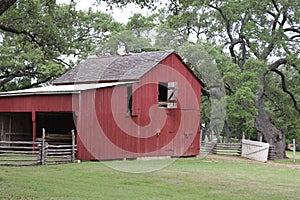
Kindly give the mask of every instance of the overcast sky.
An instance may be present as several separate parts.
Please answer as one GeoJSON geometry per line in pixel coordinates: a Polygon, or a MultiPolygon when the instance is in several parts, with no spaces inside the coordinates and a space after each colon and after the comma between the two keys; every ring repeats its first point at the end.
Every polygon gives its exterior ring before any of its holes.
{"type": "MultiPolygon", "coordinates": [[[[151,14],[149,10],[145,9],[142,9],[137,6],[133,4],[131,4],[122,9],[118,8],[114,8],[112,11],[107,7],[105,3],[101,3],[100,7],[99,5],[95,6],[95,4],[94,6],[95,0],[77,0],[77,8],[82,10],[86,10],[90,7],[93,7],[93,9],[97,9],[103,12],[108,13],[112,15],[116,21],[123,23],[125,23],[127,22],[129,17],[130,17],[135,13],[141,13],[145,15],[147,15],[151,14]]],[[[57,0],[57,3],[61,4],[62,3],[70,3],[71,0],[57,0]]]]}

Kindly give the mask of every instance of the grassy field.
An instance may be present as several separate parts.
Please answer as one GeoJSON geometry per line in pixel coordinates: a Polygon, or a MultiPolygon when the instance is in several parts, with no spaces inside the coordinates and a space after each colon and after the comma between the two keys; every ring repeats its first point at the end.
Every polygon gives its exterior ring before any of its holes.
{"type": "MultiPolygon", "coordinates": [[[[27,167],[0,167],[0,199],[106,199],[120,199],[124,200],[129,199],[214,199],[251,199],[255,200],[260,199],[300,199],[300,165],[287,165],[272,163],[267,164],[242,160],[233,160],[216,157],[203,159],[195,158],[179,159],[171,165],[161,170],[154,172],[142,174],[133,174],[125,173],[114,170],[99,162],[84,162],[77,164],[68,164],[47,166],[27,167]]],[[[111,161],[118,165],[129,165],[133,167],[141,162],[147,164],[152,164],[160,161],[111,161]]]]}
{"type": "MultiPolygon", "coordinates": [[[[289,164],[292,163],[293,153],[293,151],[288,151],[290,150],[286,151],[286,156],[289,158],[285,159],[279,159],[274,161],[274,162],[283,163],[289,164]]],[[[295,164],[300,164],[300,153],[298,150],[296,153],[296,160],[295,164]]]]}

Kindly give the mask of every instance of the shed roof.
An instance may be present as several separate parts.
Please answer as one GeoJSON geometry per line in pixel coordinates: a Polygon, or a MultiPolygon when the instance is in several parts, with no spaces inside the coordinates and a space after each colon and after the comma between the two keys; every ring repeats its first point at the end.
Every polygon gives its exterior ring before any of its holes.
{"type": "Polygon", "coordinates": [[[107,83],[87,84],[83,84],[63,85],[54,85],[42,87],[28,89],[11,91],[7,92],[0,92],[0,97],[11,96],[20,96],[33,95],[54,94],[71,94],[78,93],[81,91],[89,90],[93,89],[110,87],[119,85],[130,84],[135,83],[131,81],[126,81],[128,82],[113,82],[107,83]]]}
{"type": "Polygon", "coordinates": [[[88,58],[83,62],[79,64],[74,68],[52,82],[56,85],[63,84],[76,83],[93,82],[97,82],[131,80],[137,80],[140,78],[158,64],[172,53],[175,51],[156,51],[154,52],[144,52],[140,53],[121,56],[108,56],[104,57],[88,58]]]}

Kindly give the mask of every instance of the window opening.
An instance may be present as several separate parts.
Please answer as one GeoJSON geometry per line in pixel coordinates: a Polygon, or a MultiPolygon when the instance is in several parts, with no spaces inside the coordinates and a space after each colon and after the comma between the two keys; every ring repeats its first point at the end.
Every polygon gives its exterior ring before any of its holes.
{"type": "Polygon", "coordinates": [[[127,111],[128,115],[132,115],[132,85],[131,85],[127,87],[127,111]]]}
{"type": "Polygon", "coordinates": [[[177,108],[177,101],[178,83],[176,82],[159,82],[159,94],[158,98],[159,102],[159,107],[176,108],[177,108]]]}

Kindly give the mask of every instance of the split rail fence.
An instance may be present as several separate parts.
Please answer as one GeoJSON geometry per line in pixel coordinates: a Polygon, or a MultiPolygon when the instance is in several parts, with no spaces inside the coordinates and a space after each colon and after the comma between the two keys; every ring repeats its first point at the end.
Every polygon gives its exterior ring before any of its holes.
{"type": "MultiPolygon", "coordinates": [[[[203,154],[211,154],[224,155],[237,156],[241,156],[242,150],[242,143],[223,143],[205,142],[201,142],[200,152],[203,154]]],[[[274,160],[276,157],[275,147],[272,145],[270,145],[268,153],[268,160],[274,160]]]]}
{"type": "Polygon", "coordinates": [[[201,144],[200,151],[201,153],[208,154],[228,155],[235,156],[240,156],[242,147],[241,143],[222,143],[206,142],[202,142],[201,144]]]}
{"type": "Polygon", "coordinates": [[[46,141],[46,137],[45,130],[43,130],[43,134],[42,141],[37,142],[23,141],[0,141],[0,165],[15,166],[26,166],[39,165],[54,164],[58,164],[70,162],[75,162],[75,156],[77,148],[75,141],[75,134],[72,129],[72,144],[52,144],[46,141]]]}

